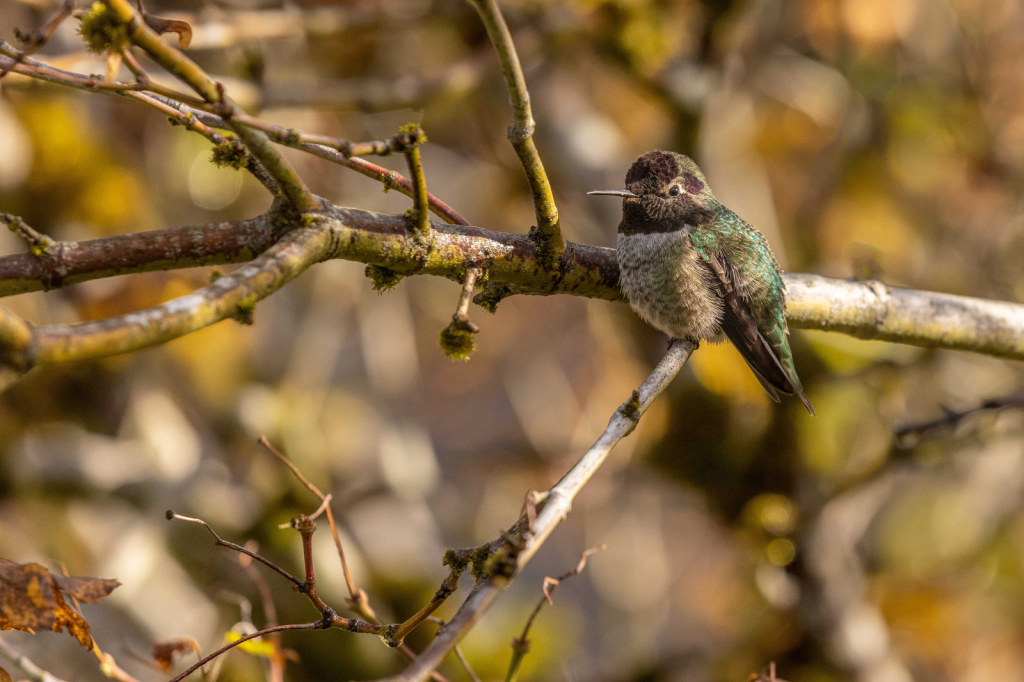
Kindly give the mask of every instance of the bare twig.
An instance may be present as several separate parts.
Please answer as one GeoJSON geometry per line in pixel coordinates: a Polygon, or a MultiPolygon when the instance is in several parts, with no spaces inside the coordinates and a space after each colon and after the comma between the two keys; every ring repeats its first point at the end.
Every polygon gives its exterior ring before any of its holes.
{"type": "Polygon", "coordinates": [[[47,236],[40,233],[23,221],[20,217],[5,213],[0,213],[0,222],[7,225],[10,231],[18,235],[28,243],[32,254],[38,258],[56,258],[58,246],[58,242],[47,236]]]}
{"type": "Polygon", "coordinates": [[[325,629],[330,626],[325,624],[323,620],[319,620],[308,623],[280,625],[262,630],[240,637],[203,658],[198,661],[184,672],[173,678],[170,682],[179,682],[212,660],[233,648],[247,641],[267,634],[291,630],[312,630],[325,629]]]}
{"type": "Polygon", "coordinates": [[[272,141],[289,146],[296,147],[302,144],[314,144],[336,150],[346,157],[369,155],[387,156],[393,153],[402,153],[419,143],[417,135],[411,132],[400,132],[392,138],[361,142],[352,142],[342,138],[306,132],[293,128],[276,125],[248,115],[235,113],[231,116],[232,121],[264,132],[272,141]]]}
{"type": "Polygon", "coordinates": [[[227,118],[228,122],[249,150],[268,171],[293,206],[302,213],[316,212],[320,210],[320,204],[291,165],[270,142],[264,133],[230,120],[233,115],[245,113],[224,93],[223,87],[213,82],[201,68],[181,52],[160,39],[159,34],[147,24],[128,0],[106,0],[109,6],[126,25],[129,39],[145,51],[160,65],[192,88],[208,103],[216,106],[220,115],[227,118]]]}
{"type": "Polygon", "coordinates": [[[488,35],[499,56],[507,87],[513,112],[513,119],[508,130],[508,137],[518,156],[526,174],[533,197],[537,223],[536,238],[542,262],[552,265],[560,258],[565,249],[565,243],[560,230],[558,213],[548,178],[533,140],[535,128],[529,95],[514,43],[496,0],[470,0],[479,13],[488,35]]]}
{"type": "Polygon", "coordinates": [[[127,92],[138,92],[145,91],[181,102],[190,106],[202,107],[207,105],[203,100],[155,83],[144,84],[140,82],[133,83],[111,82],[96,76],[80,74],[59,69],[26,57],[22,58],[22,63],[18,63],[12,58],[4,55],[15,52],[6,41],[0,39],[0,68],[7,68],[12,72],[29,77],[86,91],[116,96],[120,96],[127,92]]]}
{"type": "Polygon", "coordinates": [[[545,604],[553,604],[551,596],[561,582],[580,573],[584,568],[589,556],[606,548],[604,544],[584,551],[578,564],[571,570],[555,578],[545,577],[542,586],[543,595],[529,616],[519,637],[514,638],[511,645],[513,653],[506,676],[505,682],[515,682],[523,659],[530,649],[530,642],[528,635],[533,623],[545,604]]]}
{"type": "Polygon", "coordinates": [[[639,419],[658,395],[664,390],[686,362],[695,347],[690,342],[675,340],[662,360],[644,383],[613,415],[608,426],[591,448],[545,496],[535,524],[528,530],[521,518],[505,536],[521,538],[489,574],[479,582],[447,625],[439,630],[436,638],[407,669],[397,676],[388,678],[388,682],[423,682],[468,632],[490,605],[537,551],[554,529],[566,516],[576,495],[603,463],[614,446],[634,429],[639,419]]]}
{"type": "Polygon", "coordinates": [[[274,179],[244,145],[240,144],[237,139],[229,139],[200,121],[194,116],[167,104],[161,99],[144,93],[128,92],[125,96],[157,109],[168,116],[172,122],[176,122],[187,129],[202,135],[215,145],[214,157],[217,162],[240,167],[244,167],[272,193],[278,193],[278,185],[274,179]]]}
{"type": "Polygon", "coordinates": [[[418,612],[394,629],[385,640],[390,646],[397,646],[401,644],[406,636],[431,616],[447,599],[453,593],[458,589],[459,579],[465,567],[455,566],[446,578],[429,603],[418,612]]]}
{"type": "MultiPolygon", "coordinates": [[[[366,591],[356,587],[351,574],[329,502],[331,497],[323,493],[316,485],[309,481],[293,462],[270,443],[266,436],[261,436],[257,441],[285,465],[307,489],[323,501],[321,507],[326,514],[350,596],[346,601],[348,607],[374,625],[382,625],[382,622],[370,605],[366,591]]],[[[399,642],[397,652],[409,661],[415,660],[416,654],[406,644],[399,642]]],[[[435,671],[433,678],[436,682],[449,682],[446,678],[435,671]]]]}
{"type": "MultiPolygon", "coordinates": [[[[477,674],[470,664],[468,660],[465,656],[460,646],[456,645],[453,649],[454,654],[471,680],[471,682],[483,682],[477,674]]],[[[446,621],[437,617],[431,616],[427,620],[442,626],[446,626],[446,621]]]]}
{"type": "Polygon", "coordinates": [[[64,0],[61,10],[38,32],[34,34],[24,34],[16,29],[16,35],[22,42],[24,46],[22,50],[13,53],[13,65],[5,65],[0,68],[0,78],[6,76],[14,65],[20,64],[23,60],[43,47],[60,24],[72,13],[74,6],[74,0],[64,0]]]}
{"type": "Polygon", "coordinates": [[[986,400],[976,407],[961,411],[953,410],[947,407],[942,407],[946,415],[941,418],[928,421],[899,425],[894,428],[894,433],[901,447],[910,447],[916,444],[927,432],[957,425],[964,420],[974,415],[986,412],[997,412],[1007,409],[1024,407],[1024,394],[1017,393],[997,398],[986,400]]]}
{"type": "Polygon", "coordinates": [[[35,663],[12,647],[4,640],[0,638],[0,652],[19,668],[33,682],[65,682],[65,681],[40,668],[35,663]]]}
{"type": "MultiPolygon", "coordinates": [[[[352,601],[358,601],[360,590],[357,589],[352,578],[351,574],[329,502],[329,496],[324,494],[319,488],[309,481],[295,465],[286,456],[270,443],[266,436],[262,436],[257,440],[260,444],[276,457],[291,471],[302,484],[322,501],[342,568],[348,590],[352,601]]],[[[376,614],[361,614],[368,620],[376,620],[376,614]]]]}
{"type": "MultiPolygon", "coordinates": [[[[335,150],[317,145],[300,143],[294,147],[324,159],[349,168],[367,177],[377,180],[383,184],[386,190],[393,189],[411,198],[415,197],[415,187],[411,181],[404,177],[396,171],[392,171],[357,157],[348,158],[335,150]]],[[[468,226],[469,222],[444,202],[433,195],[428,193],[427,197],[429,208],[437,215],[449,223],[459,225],[468,226]]]]}
{"type": "Polygon", "coordinates": [[[269,560],[243,546],[223,540],[209,524],[199,518],[189,517],[175,513],[173,510],[168,510],[165,517],[169,520],[180,520],[198,524],[206,528],[214,536],[216,545],[225,547],[250,557],[262,563],[293,583],[300,589],[304,587],[304,582],[269,560]]]}

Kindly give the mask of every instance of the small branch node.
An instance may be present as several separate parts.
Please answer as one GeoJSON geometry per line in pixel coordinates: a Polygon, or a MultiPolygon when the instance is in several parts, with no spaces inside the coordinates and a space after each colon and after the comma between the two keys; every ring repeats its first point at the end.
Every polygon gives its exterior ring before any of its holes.
{"type": "Polygon", "coordinates": [[[639,390],[634,389],[629,400],[622,405],[620,409],[623,415],[636,422],[640,416],[641,398],[639,390]]]}
{"type": "Polygon", "coordinates": [[[18,216],[7,213],[0,213],[0,221],[6,224],[10,230],[26,241],[30,247],[31,253],[38,258],[56,258],[59,250],[59,242],[37,231],[26,223],[18,216]]]}
{"type": "Polygon", "coordinates": [[[454,360],[468,360],[475,350],[475,342],[474,335],[479,332],[479,327],[469,319],[468,308],[473,296],[475,285],[482,271],[477,268],[471,268],[466,272],[458,306],[450,324],[442,330],[439,340],[439,344],[445,355],[454,360]]]}

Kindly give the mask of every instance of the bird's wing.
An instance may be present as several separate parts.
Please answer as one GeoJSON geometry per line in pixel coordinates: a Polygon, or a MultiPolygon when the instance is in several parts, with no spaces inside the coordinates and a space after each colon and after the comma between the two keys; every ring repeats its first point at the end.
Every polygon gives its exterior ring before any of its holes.
{"type": "Polygon", "coordinates": [[[778,391],[791,396],[795,391],[792,383],[787,376],[775,352],[759,329],[750,308],[736,290],[731,268],[726,257],[719,253],[705,260],[713,277],[713,284],[724,305],[722,328],[726,335],[738,350],[770,397],[779,403],[778,391]]]}

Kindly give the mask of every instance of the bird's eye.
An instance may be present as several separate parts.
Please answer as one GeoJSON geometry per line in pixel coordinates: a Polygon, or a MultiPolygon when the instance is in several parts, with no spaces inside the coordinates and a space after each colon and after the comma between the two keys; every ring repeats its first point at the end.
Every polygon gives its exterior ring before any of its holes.
{"type": "Polygon", "coordinates": [[[668,192],[669,196],[676,197],[680,195],[682,191],[680,185],[673,185],[668,192]]]}

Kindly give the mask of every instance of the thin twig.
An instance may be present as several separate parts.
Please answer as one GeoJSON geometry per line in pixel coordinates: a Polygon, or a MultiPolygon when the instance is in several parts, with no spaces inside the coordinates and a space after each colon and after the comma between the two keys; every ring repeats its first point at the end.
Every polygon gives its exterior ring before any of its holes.
{"type": "Polygon", "coordinates": [[[477,280],[480,274],[480,270],[476,268],[469,268],[463,281],[463,286],[456,312],[453,317],[453,319],[466,325],[474,332],[478,331],[478,327],[469,319],[468,313],[469,305],[472,300],[477,280]]]}
{"type": "Polygon", "coordinates": [[[313,144],[327,147],[336,150],[346,157],[369,155],[387,156],[393,153],[403,153],[410,147],[418,143],[417,137],[409,132],[401,132],[392,138],[361,142],[353,142],[337,137],[305,132],[295,128],[286,127],[270,123],[249,115],[236,113],[231,116],[232,121],[266,133],[271,140],[280,144],[295,147],[301,144],[313,144]]]}
{"type": "Polygon", "coordinates": [[[476,283],[480,274],[480,268],[469,268],[463,280],[463,285],[458,305],[451,322],[448,326],[441,331],[439,344],[444,354],[455,360],[468,360],[475,350],[475,344],[474,335],[479,332],[479,327],[469,319],[468,311],[470,302],[472,301],[476,283]]]}
{"type": "MultiPolygon", "coordinates": [[[[477,674],[468,661],[463,652],[460,646],[456,645],[453,649],[453,652],[472,682],[483,682],[477,674]]],[[[445,626],[447,622],[442,619],[437,617],[432,616],[427,619],[430,622],[435,623],[441,626],[445,626]]]]}
{"type": "Polygon", "coordinates": [[[390,646],[397,646],[401,644],[405,637],[421,624],[430,618],[435,611],[446,601],[448,597],[458,589],[459,578],[465,568],[454,568],[446,578],[429,603],[418,612],[397,627],[390,635],[391,641],[386,640],[390,646]]]}
{"type": "Polygon", "coordinates": [[[270,142],[264,133],[230,121],[232,115],[245,113],[224,93],[223,86],[215,82],[194,62],[177,49],[160,39],[159,34],[147,24],[128,0],[107,0],[109,6],[126,25],[129,38],[133,43],[141,48],[161,66],[195,90],[207,103],[214,105],[220,115],[227,118],[229,124],[249,150],[270,174],[293,206],[301,213],[318,212],[321,207],[318,201],[291,165],[270,142]]]}
{"type": "Polygon", "coordinates": [[[470,0],[478,12],[500,60],[513,112],[513,119],[508,130],[508,138],[516,151],[527,177],[533,198],[537,223],[535,237],[542,261],[550,265],[556,263],[566,248],[559,224],[559,218],[548,178],[533,139],[535,128],[528,90],[513,40],[496,0],[470,0]]]}
{"type": "Polygon", "coordinates": [[[241,637],[224,646],[201,659],[185,671],[168,682],[179,682],[197,670],[210,661],[233,648],[247,641],[267,634],[289,630],[310,630],[325,629],[323,620],[319,620],[308,623],[280,625],[255,632],[241,637]]]}
{"type": "MultiPolygon", "coordinates": [[[[415,188],[412,182],[399,173],[357,157],[348,158],[336,150],[318,145],[300,143],[293,146],[301,150],[350,169],[383,183],[386,190],[393,189],[411,198],[415,197],[415,188]]],[[[429,208],[436,214],[449,223],[458,225],[469,226],[469,222],[446,203],[428,192],[427,196],[429,208]]]]}
{"type": "Polygon", "coordinates": [[[26,223],[18,216],[7,213],[0,213],[0,222],[7,225],[10,231],[18,235],[28,243],[33,254],[38,257],[55,257],[55,250],[58,245],[57,241],[37,231],[26,223]]]}
{"type": "MultiPolygon", "coordinates": [[[[325,502],[325,509],[334,542],[336,547],[351,600],[357,601],[360,592],[355,585],[346,558],[330,505],[325,502]]],[[[260,444],[276,457],[291,471],[302,484],[323,502],[328,498],[319,488],[307,479],[291,460],[270,443],[266,436],[262,436],[257,440],[260,444]]],[[[368,621],[374,618],[367,618],[368,621]]]]}
{"type": "Polygon", "coordinates": [[[252,551],[242,546],[222,539],[208,523],[198,518],[184,516],[176,513],[172,510],[168,510],[165,517],[169,520],[180,520],[198,524],[206,528],[215,539],[215,545],[226,547],[242,554],[244,554],[260,562],[278,573],[293,583],[301,589],[305,583],[271,561],[252,551]]]}
{"type": "Polygon", "coordinates": [[[603,463],[616,444],[633,431],[642,415],[679,372],[695,348],[691,342],[674,340],[665,356],[647,379],[612,416],[606,429],[588,451],[544,497],[535,524],[527,530],[524,516],[504,536],[522,538],[514,556],[505,555],[512,563],[510,575],[507,564],[477,584],[449,623],[439,630],[436,638],[405,671],[395,677],[387,678],[387,682],[424,682],[445,657],[461,640],[514,577],[529,561],[560,522],[566,517],[577,494],[603,463]]]}
{"type": "Polygon", "coordinates": [[[998,412],[1008,409],[1024,407],[1024,394],[1015,393],[1005,396],[986,400],[976,407],[961,411],[953,410],[947,407],[942,407],[946,415],[940,418],[928,421],[899,425],[894,428],[894,433],[901,447],[905,448],[914,446],[927,432],[957,425],[964,420],[974,415],[986,412],[998,412]]]}
{"type": "Polygon", "coordinates": [[[551,596],[561,582],[580,573],[585,567],[588,557],[596,552],[604,550],[606,546],[602,544],[584,551],[578,564],[571,570],[555,578],[545,577],[542,586],[543,595],[529,616],[519,637],[513,639],[511,644],[513,653],[506,676],[505,682],[515,682],[523,659],[530,649],[529,632],[535,620],[545,604],[553,604],[551,596]]]}
{"type": "MultiPolygon", "coordinates": [[[[330,504],[325,502],[324,508],[339,557],[350,596],[346,601],[349,608],[360,615],[370,623],[380,626],[382,622],[370,605],[368,596],[364,590],[357,588],[351,575],[337,528],[335,522],[330,504]]],[[[269,442],[266,436],[261,436],[257,441],[285,465],[307,489],[323,501],[331,499],[329,495],[325,495],[315,484],[308,480],[305,476],[291,460],[269,442]]],[[[415,652],[402,642],[397,649],[398,653],[411,662],[416,658],[415,652]]],[[[444,676],[435,671],[432,676],[435,682],[449,682],[444,676]]]]}
{"type": "Polygon", "coordinates": [[[5,40],[0,40],[0,67],[7,68],[12,72],[29,77],[83,90],[115,96],[120,96],[127,92],[140,92],[144,91],[179,102],[192,107],[208,107],[207,103],[203,100],[156,83],[143,84],[139,82],[133,83],[111,82],[96,76],[86,75],[62,70],[26,57],[22,59],[22,63],[17,63],[6,54],[16,52],[5,40]]]}
{"type": "Polygon", "coordinates": [[[70,16],[74,8],[74,0],[64,0],[61,10],[37,33],[25,35],[16,30],[16,35],[24,43],[24,48],[12,55],[14,61],[13,65],[6,65],[0,68],[0,79],[7,75],[13,67],[19,64],[27,57],[36,52],[44,46],[57,28],[66,18],[70,16]]]}
{"type": "MultiPolygon", "coordinates": [[[[233,141],[206,125],[195,117],[167,104],[161,99],[145,93],[133,92],[127,92],[125,96],[157,109],[182,126],[205,137],[216,146],[232,145],[233,141]]],[[[272,193],[277,194],[278,186],[276,182],[248,149],[243,146],[238,150],[244,157],[244,167],[272,193]]]]}
{"type": "Polygon", "coordinates": [[[66,682],[62,679],[57,677],[42,669],[27,657],[16,650],[5,641],[0,638],[0,652],[19,668],[33,682],[66,682]]]}

